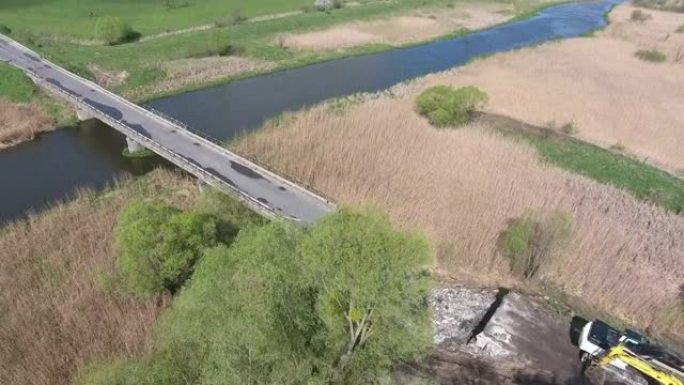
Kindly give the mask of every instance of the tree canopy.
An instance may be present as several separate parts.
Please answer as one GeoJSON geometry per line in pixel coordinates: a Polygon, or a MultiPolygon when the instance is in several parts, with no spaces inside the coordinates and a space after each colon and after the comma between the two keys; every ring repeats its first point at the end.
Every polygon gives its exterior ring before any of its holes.
{"type": "Polygon", "coordinates": [[[212,246],[216,240],[217,223],[212,217],[188,212],[184,212],[159,202],[132,202],[124,208],[118,220],[115,230],[115,244],[118,254],[118,266],[127,288],[135,293],[143,295],[154,294],[165,288],[175,292],[191,275],[195,263],[205,248],[212,246]]]}
{"type": "Polygon", "coordinates": [[[429,262],[429,249],[421,237],[395,230],[385,216],[377,213],[343,210],[325,218],[305,231],[276,222],[241,230],[231,247],[220,245],[207,251],[198,264],[192,278],[157,325],[153,350],[145,357],[112,367],[108,365],[86,376],[85,384],[150,384],[173,383],[170,378],[184,378],[177,383],[218,384],[382,384],[399,363],[419,358],[431,345],[431,328],[428,308],[425,299],[430,282],[425,270],[429,262]],[[179,355],[196,357],[182,366],[178,365],[179,355]]]}

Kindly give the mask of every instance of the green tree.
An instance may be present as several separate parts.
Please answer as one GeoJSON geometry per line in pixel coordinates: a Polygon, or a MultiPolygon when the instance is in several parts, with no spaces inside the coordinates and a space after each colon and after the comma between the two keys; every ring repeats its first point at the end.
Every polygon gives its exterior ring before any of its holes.
{"type": "Polygon", "coordinates": [[[121,18],[112,16],[105,16],[97,19],[95,26],[95,38],[104,42],[105,44],[112,45],[123,43],[131,39],[135,33],[131,27],[121,18]]]}
{"type": "Polygon", "coordinates": [[[333,383],[373,383],[368,379],[378,379],[389,374],[389,370],[398,362],[412,360],[424,353],[431,343],[429,313],[424,302],[430,282],[424,270],[429,263],[429,252],[426,242],[419,236],[400,232],[394,229],[386,216],[375,213],[362,213],[344,209],[338,213],[327,217],[312,228],[302,241],[299,249],[300,261],[304,275],[317,290],[316,313],[325,327],[325,344],[328,348],[329,361],[333,366],[333,383]]]}
{"type": "Polygon", "coordinates": [[[424,91],[416,98],[416,110],[422,115],[426,117],[431,124],[437,127],[456,126],[466,123],[472,116],[476,109],[481,108],[486,102],[488,98],[487,94],[475,87],[471,86],[456,89],[446,86],[435,86],[424,91]]]}
{"type": "Polygon", "coordinates": [[[503,255],[509,258],[510,268],[513,273],[525,279],[533,278],[544,264],[555,257],[568,242],[572,234],[571,217],[563,211],[544,212],[540,211],[528,211],[523,216],[511,220],[508,226],[501,234],[499,238],[499,248],[503,255]]]}
{"type": "Polygon", "coordinates": [[[212,217],[183,212],[159,202],[133,202],[126,206],[120,215],[115,230],[115,244],[118,254],[118,266],[128,289],[135,293],[143,295],[154,294],[165,288],[175,292],[191,274],[195,263],[205,248],[214,245],[216,238],[216,222],[212,217]]]}
{"type": "Polygon", "coordinates": [[[89,372],[82,382],[88,384],[159,384],[169,378],[183,378],[184,383],[269,385],[274,384],[375,384],[386,380],[397,364],[420,357],[431,346],[431,327],[425,299],[430,280],[424,269],[430,263],[427,243],[421,237],[396,231],[383,214],[343,210],[324,219],[306,231],[276,222],[241,230],[230,247],[219,245],[207,251],[199,263],[190,282],[174,300],[174,305],[162,318],[157,326],[152,353],[124,364],[108,365],[89,372]],[[183,359],[168,354],[187,354],[190,346],[196,361],[178,365],[183,359]],[[106,382],[107,377],[118,382],[106,382]]]}

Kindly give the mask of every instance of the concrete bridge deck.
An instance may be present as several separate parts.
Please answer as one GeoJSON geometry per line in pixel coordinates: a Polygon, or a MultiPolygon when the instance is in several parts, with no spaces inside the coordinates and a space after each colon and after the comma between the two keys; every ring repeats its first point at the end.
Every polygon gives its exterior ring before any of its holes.
{"type": "Polygon", "coordinates": [[[56,94],[75,106],[81,118],[97,118],[124,134],[128,138],[151,150],[197,177],[202,181],[223,191],[237,196],[264,215],[283,218],[304,224],[308,224],[334,210],[334,206],[324,199],[284,178],[266,170],[218,145],[188,130],[181,124],[139,106],[42,58],[36,53],[0,34],[0,59],[22,70],[39,85],[56,94]]]}

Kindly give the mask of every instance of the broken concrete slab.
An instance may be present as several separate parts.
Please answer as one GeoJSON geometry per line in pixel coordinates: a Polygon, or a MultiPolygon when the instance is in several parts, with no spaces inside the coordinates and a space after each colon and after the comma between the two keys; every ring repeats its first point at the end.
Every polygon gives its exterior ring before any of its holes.
{"type": "Polygon", "coordinates": [[[497,290],[471,288],[458,285],[452,285],[437,288],[428,299],[433,313],[434,343],[442,349],[453,351],[460,350],[461,346],[466,344],[468,340],[496,299],[497,290]]]}
{"type": "Polygon", "coordinates": [[[482,331],[466,349],[472,352],[495,358],[513,357],[518,360],[525,361],[531,367],[541,368],[551,373],[556,380],[562,383],[577,378],[581,370],[581,365],[578,357],[579,351],[572,343],[570,336],[570,325],[567,320],[559,319],[540,309],[540,305],[517,293],[507,294],[482,331]]]}

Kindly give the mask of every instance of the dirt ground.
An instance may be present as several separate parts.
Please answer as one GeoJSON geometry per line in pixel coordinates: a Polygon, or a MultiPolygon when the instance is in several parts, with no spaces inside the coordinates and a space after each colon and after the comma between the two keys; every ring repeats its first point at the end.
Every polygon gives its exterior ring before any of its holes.
{"type": "Polygon", "coordinates": [[[405,385],[425,384],[425,379],[430,378],[441,384],[480,385],[591,385],[590,380],[582,374],[580,369],[579,350],[576,345],[579,332],[586,321],[580,318],[552,313],[545,307],[543,298],[530,297],[503,289],[484,288],[443,282],[432,293],[429,300],[433,315],[435,349],[426,361],[398,371],[395,376],[398,384],[405,385]]]}
{"type": "Polygon", "coordinates": [[[54,122],[46,116],[40,107],[34,104],[21,104],[13,103],[3,98],[0,98],[0,150],[28,140],[32,140],[38,133],[52,129],[54,122]]]}
{"type": "Polygon", "coordinates": [[[684,170],[684,46],[684,34],[674,32],[684,21],[684,14],[645,10],[652,18],[644,22],[630,21],[633,6],[620,5],[610,15],[611,25],[594,37],[580,38],[545,44],[541,46],[496,55],[446,73],[426,77],[426,84],[476,85],[489,94],[488,111],[512,117],[532,124],[561,126],[572,121],[580,137],[606,147],[622,143],[627,152],[658,166],[680,173],[684,170]],[[666,63],[643,62],[633,55],[637,50],[657,48],[668,55],[666,63]]]}
{"type": "Polygon", "coordinates": [[[475,30],[501,23],[509,19],[513,13],[513,9],[510,5],[498,4],[485,4],[467,3],[448,8],[416,11],[411,14],[378,20],[348,23],[320,31],[316,31],[298,34],[285,35],[278,38],[277,44],[283,46],[291,48],[313,50],[323,50],[347,48],[370,44],[385,44],[396,45],[426,40],[444,35],[464,29],[475,30]]]}

